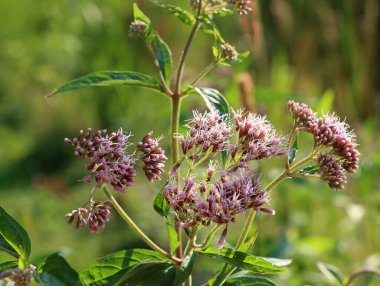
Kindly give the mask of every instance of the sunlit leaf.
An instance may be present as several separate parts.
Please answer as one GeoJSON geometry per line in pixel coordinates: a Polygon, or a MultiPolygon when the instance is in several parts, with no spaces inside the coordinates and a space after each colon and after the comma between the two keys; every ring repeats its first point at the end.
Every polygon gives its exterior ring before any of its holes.
{"type": "Polygon", "coordinates": [[[187,92],[191,93],[195,93],[194,92],[202,96],[203,100],[205,101],[206,105],[211,111],[216,110],[222,115],[229,115],[229,105],[227,101],[222,94],[218,91],[214,89],[210,88],[205,88],[191,87],[189,91],[187,92]]]}
{"type": "Polygon", "coordinates": [[[147,75],[141,73],[130,71],[101,71],[92,73],[71,81],[59,87],[49,94],[48,96],[52,96],[56,94],[78,89],[79,89],[97,86],[118,86],[125,85],[140,86],[153,89],[163,93],[163,88],[160,83],[153,78],[147,75]]]}
{"type": "Polygon", "coordinates": [[[151,26],[151,21],[141,10],[138,6],[137,3],[134,3],[133,8],[133,13],[135,22],[136,21],[138,20],[143,22],[147,24],[149,26],[151,26]]]}
{"type": "Polygon", "coordinates": [[[200,253],[205,255],[216,259],[220,261],[234,266],[238,268],[262,274],[275,274],[284,271],[284,268],[276,265],[262,258],[258,257],[242,252],[232,250],[228,248],[224,248],[220,250],[215,248],[209,248],[200,252],[200,253]]]}
{"type": "Polygon", "coordinates": [[[184,258],[184,259],[180,267],[179,268],[175,279],[173,285],[179,285],[187,280],[187,278],[191,275],[194,264],[196,258],[196,254],[194,251],[184,258]]]}
{"type": "Polygon", "coordinates": [[[166,181],[159,192],[156,196],[155,201],[154,199],[153,206],[154,208],[157,213],[164,217],[167,217],[170,211],[170,206],[167,202],[162,194],[163,191],[165,187],[168,183],[168,181],[166,181]]]}
{"type": "Polygon", "coordinates": [[[25,229],[2,208],[0,206],[0,240],[1,246],[10,251],[16,253],[20,256],[19,261],[19,267],[24,268],[29,266],[28,262],[31,251],[31,245],[29,237],[25,229]]]}
{"type": "Polygon", "coordinates": [[[78,273],[73,269],[70,266],[64,258],[58,254],[54,254],[47,257],[39,264],[37,268],[34,272],[34,278],[37,282],[47,286],[71,286],[82,285],[80,281],[78,273]]]}
{"type": "Polygon", "coordinates": [[[301,170],[300,171],[301,174],[313,174],[317,173],[320,169],[320,166],[318,165],[313,165],[306,167],[301,170]]]}
{"type": "Polygon", "coordinates": [[[165,1],[159,0],[152,0],[155,4],[164,9],[171,14],[172,14],[182,21],[184,23],[188,25],[192,25],[194,24],[196,20],[194,15],[190,12],[185,10],[180,7],[166,3],[165,1]]]}
{"type": "Polygon", "coordinates": [[[276,286],[276,284],[268,278],[256,276],[250,276],[248,275],[250,274],[245,271],[241,271],[243,272],[238,272],[230,276],[223,285],[226,286],[276,286]]]}
{"type": "Polygon", "coordinates": [[[119,283],[126,273],[134,267],[134,266],[143,262],[169,262],[166,258],[156,252],[145,249],[132,249],[130,250],[125,250],[114,253],[101,258],[80,272],[80,277],[85,285],[113,285],[119,283]]]}
{"type": "Polygon", "coordinates": [[[169,83],[173,65],[172,60],[172,56],[171,51],[169,47],[161,38],[157,33],[156,37],[157,57],[157,59],[159,63],[160,70],[165,80],[169,83]]]}
{"type": "Polygon", "coordinates": [[[330,282],[337,282],[339,286],[340,285],[344,285],[344,277],[337,267],[333,265],[321,262],[319,262],[318,261],[317,266],[322,273],[323,273],[325,277],[329,279],[330,282]]]}
{"type": "Polygon", "coordinates": [[[0,272],[1,272],[17,268],[18,264],[18,262],[16,261],[9,261],[1,263],[0,264],[0,272]]]}

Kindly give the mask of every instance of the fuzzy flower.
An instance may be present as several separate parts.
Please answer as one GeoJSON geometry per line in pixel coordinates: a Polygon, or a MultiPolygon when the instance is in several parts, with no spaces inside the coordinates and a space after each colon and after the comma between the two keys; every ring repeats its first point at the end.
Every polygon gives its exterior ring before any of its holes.
{"type": "Polygon", "coordinates": [[[221,53],[221,58],[228,61],[235,60],[238,58],[238,54],[235,48],[235,47],[228,43],[224,43],[220,45],[221,53]]]}
{"type": "Polygon", "coordinates": [[[97,233],[99,230],[104,228],[106,223],[109,221],[110,212],[111,208],[111,203],[110,201],[100,202],[102,201],[91,202],[91,207],[88,219],[89,228],[92,233],[97,233]]]}
{"type": "Polygon", "coordinates": [[[286,155],[286,141],[284,137],[279,136],[274,128],[265,117],[257,114],[248,113],[245,116],[240,109],[239,111],[235,112],[234,118],[239,139],[239,144],[243,145],[244,161],[264,159],[276,156],[286,155]]]}
{"type": "MultiPolygon", "coordinates": [[[[92,136],[92,132],[90,128],[86,132],[80,131],[77,137],[72,139],[65,139],[66,143],[76,148],[74,154],[83,158],[89,161],[89,163],[86,167],[94,177],[96,182],[99,186],[103,184],[110,184],[116,191],[125,192],[127,188],[131,186],[133,182],[133,177],[137,176],[134,168],[135,164],[135,160],[132,156],[127,154],[125,149],[129,145],[128,141],[129,135],[124,134],[121,128],[118,132],[112,132],[111,134],[107,134],[106,130],[99,130],[92,136]]],[[[85,182],[91,182],[90,178],[87,175],[84,179],[85,182]]]]}
{"type": "Polygon", "coordinates": [[[288,109],[295,122],[296,126],[297,127],[311,133],[314,133],[316,128],[317,128],[318,122],[316,114],[305,104],[303,103],[299,103],[292,100],[291,99],[288,103],[288,109]]]}
{"type": "Polygon", "coordinates": [[[344,185],[347,181],[346,173],[339,162],[335,159],[333,155],[325,153],[322,153],[318,156],[317,161],[320,166],[320,170],[321,178],[326,181],[327,181],[330,188],[335,189],[335,190],[344,188],[344,185]]]}
{"type": "Polygon", "coordinates": [[[11,280],[14,282],[14,286],[26,286],[30,284],[31,283],[32,275],[33,277],[31,269],[27,269],[23,270],[21,269],[17,269],[12,272],[11,280]]]}
{"type": "Polygon", "coordinates": [[[165,155],[165,151],[159,147],[158,140],[152,139],[153,130],[145,135],[141,142],[137,143],[137,150],[142,152],[144,154],[141,159],[144,163],[143,169],[148,180],[151,182],[154,180],[160,180],[160,174],[164,172],[165,162],[168,158],[165,155]]]}
{"type": "Polygon", "coordinates": [[[250,0],[229,0],[229,4],[234,5],[236,8],[239,15],[244,15],[248,14],[248,12],[252,10],[251,5],[250,6],[251,2],[250,0]]]}
{"type": "Polygon", "coordinates": [[[226,121],[226,117],[222,116],[216,111],[206,112],[202,114],[196,111],[193,111],[193,118],[186,126],[191,130],[187,133],[186,138],[182,135],[177,135],[182,147],[183,154],[187,154],[188,151],[194,147],[201,148],[201,151],[205,152],[211,148],[212,152],[220,151],[224,149],[226,145],[226,140],[230,134],[230,128],[226,121]]]}
{"type": "Polygon", "coordinates": [[[129,27],[129,32],[130,36],[135,37],[144,37],[146,32],[147,24],[144,22],[140,20],[136,20],[131,23],[129,27]]]}
{"type": "Polygon", "coordinates": [[[68,219],[68,224],[70,224],[76,219],[75,229],[83,228],[87,225],[89,216],[89,213],[87,209],[81,207],[81,208],[76,209],[69,213],[68,213],[65,215],[68,219]]]}

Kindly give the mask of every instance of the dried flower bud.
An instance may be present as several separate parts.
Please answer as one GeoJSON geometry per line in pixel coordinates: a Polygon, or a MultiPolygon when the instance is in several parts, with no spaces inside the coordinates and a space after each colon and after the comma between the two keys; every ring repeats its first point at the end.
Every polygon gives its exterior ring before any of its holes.
{"type": "Polygon", "coordinates": [[[160,138],[158,140],[152,139],[153,131],[152,131],[145,135],[142,141],[137,144],[137,150],[144,154],[141,159],[144,163],[143,169],[148,180],[151,182],[154,180],[160,180],[160,174],[164,172],[165,162],[168,158],[165,155],[165,151],[158,147],[160,138]]]}
{"type": "Polygon", "coordinates": [[[248,14],[248,12],[252,10],[251,5],[250,6],[251,2],[250,0],[229,0],[229,4],[234,5],[236,8],[239,15],[244,15],[248,14]]]}
{"type": "Polygon", "coordinates": [[[342,167],[340,163],[335,159],[333,155],[325,153],[322,153],[318,156],[317,161],[320,166],[320,170],[321,178],[326,181],[327,181],[330,188],[335,189],[335,190],[344,188],[344,185],[347,181],[347,179],[345,171],[342,167]]]}
{"type": "Polygon", "coordinates": [[[235,48],[235,47],[228,43],[224,43],[220,45],[221,53],[221,58],[228,61],[235,60],[238,58],[238,54],[235,48]]]}
{"type": "Polygon", "coordinates": [[[135,37],[144,37],[146,33],[147,25],[146,23],[140,20],[136,20],[131,23],[129,27],[129,32],[130,36],[135,37]]]}
{"type": "Polygon", "coordinates": [[[23,270],[21,269],[17,269],[12,272],[11,280],[14,282],[14,286],[26,286],[30,284],[31,282],[32,277],[32,273],[31,269],[27,269],[23,270]]]}

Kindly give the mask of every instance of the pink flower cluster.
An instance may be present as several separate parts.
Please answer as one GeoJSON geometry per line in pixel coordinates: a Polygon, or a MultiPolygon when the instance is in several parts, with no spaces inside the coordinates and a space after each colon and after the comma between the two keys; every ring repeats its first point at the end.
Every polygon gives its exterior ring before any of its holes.
{"type": "Polygon", "coordinates": [[[249,0],[229,0],[229,4],[234,5],[236,8],[239,15],[244,15],[248,14],[248,12],[252,10],[251,5],[251,1],[249,0]]]}

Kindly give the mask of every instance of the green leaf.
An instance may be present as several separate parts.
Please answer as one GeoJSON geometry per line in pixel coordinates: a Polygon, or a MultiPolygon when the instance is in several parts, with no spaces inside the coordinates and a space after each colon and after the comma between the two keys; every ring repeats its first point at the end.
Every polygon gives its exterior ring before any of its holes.
{"type": "Polygon", "coordinates": [[[325,277],[329,279],[330,282],[338,282],[339,285],[344,285],[344,277],[337,267],[333,265],[321,262],[319,262],[318,261],[317,266],[322,273],[323,273],[325,277]]]}
{"type": "Polygon", "coordinates": [[[296,152],[297,152],[299,147],[298,146],[299,134],[298,130],[295,135],[294,141],[291,149],[290,150],[288,155],[289,159],[289,164],[293,164],[292,163],[294,160],[296,156],[296,152]]]}
{"type": "Polygon", "coordinates": [[[251,237],[250,239],[241,245],[238,249],[238,251],[242,252],[247,253],[251,250],[253,246],[256,241],[258,234],[257,230],[251,237]]]}
{"type": "Polygon", "coordinates": [[[268,279],[263,277],[253,276],[249,276],[249,275],[246,271],[242,271],[234,274],[229,277],[223,285],[226,286],[276,286],[276,284],[272,281],[268,279]]]}
{"type": "Polygon", "coordinates": [[[320,169],[320,166],[318,165],[312,165],[310,166],[303,168],[305,169],[300,170],[300,173],[303,174],[313,174],[317,173],[320,169]]]}
{"type": "Polygon", "coordinates": [[[147,75],[141,73],[130,71],[99,71],[84,76],[69,82],[59,87],[49,94],[48,97],[52,96],[56,94],[78,89],[96,86],[112,86],[129,85],[140,86],[153,89],[163,93],[163,88],[160,83],[153,78],[147,75]]]}
{"type": "Polygon", "coordinates": [[[30,265],[28,261],[31,250],[31,245],[29,237],[25,229],[2,208],[0,206],[0,245],[6,249],[16,253],[20,256],[19,261],[19,266],[22,268],[26,268],[30,265]]]}
{"type": "MultiPolygon", "coordinates": [[[[159,262],[144,262],[137,264],[127,271],[124,276],[120,279],[120,283],[116,284],[119,285],[132,286],[136,285],[143,286],[153,286],[151,285],[160,286],[165,286],[172,285],[175,278],[176,273],[176,269],[171,263],[167,262],[159,262]]],[[[109,285],[115,285],[113,284],[106,284],[109,285]]]]}
{"type": "Polygon", "coordinates": [[[169,238],[171,254],[173,255],[176,251],[180,245],[179,244],[178,238],[178,234],[174,227],[173,226],[167,218],[166,225],[167,231],[169,238]]]}
{"type": "Polygon", "coordinates": [[[184,259],[178,271],[175,279],[173,285],[179,285],[187,280],[187,278],[191,275],[194,264],[196,258],[196,254],[194,251],[184,258],[184,259]]]}
{"type": "Polygon", "coordinates": [[[67,262],[63,257],[56,253],[49,256],[44,259],[38,266],[36,270],[33,275],[36,281],[47,286],[69,286],[82,285],[79,279],[78,273],[73,269],[70,266],[67,262]]]}
{"type": "Polygon", "coordinates": [[[209,88],[205,88],[191,87],[192,88],[188,91],[191,92],[189,93],[194,92],[202,96],[202,97],[205,102],[207,107],[211,110],[216,110],[222,115],[229,115],[229,105],[227,101],[222,94],[218,91],[214,89],[209,88]]]}
{"type": "Polygon", "coordinates": [[[233,250],[228,248],[224,248],[220,250],[215,248],[208,248],[208,249],[198,252],[210,257],[214,258],[223,262],[234,266],[238,268],[243,269],[257,273],[264,274],[275,274],[284,271],[284,268],[276,265],[262,258],[258,257],[242,252],[233,250]]]}
{"type": "Polygon", "coordinates": [[[209,34],[213,36],[216,42],[215,45],[220,46],[220,44],[224,43],[225,42],[218,28],[210,17],[206,16],[200,16],[199,19],[201,24],[200,28],[204,33],[209,34]]]}
{"type": "Polygon", "coordinates": [[[159,0],[152,0],[155,4],[164,9],[171,14],[172,14],[182,21],[184,23],[188,25],[194,25],[194,24],[196,20],[194,15],[190,12],[185,10],[180,7],[163,2],[165,1],[159,0]]]}
{"type": "Polygon", "coordinates": [[[163,76],[167,83],[170,83],[170,78],[173,66],[172,57],[171,51],[169,47],[161,38],[157,33],[156,37],[157,57],[159,64],[160,69],[163,76]]]}
{"type": "Polygon", "coordinates": [[[18,256],[18,255],[10,244],[6,241],[4,237],[0,235],[0,251],[3,251],[8,253],[12,255],[13,256],[18,256]]]}
{"type": "Polygon", "coordinates": [[[163,217],[167,217],[169,215],[170,211],[170,206],[167,202],[162,194],[163,191],[165,187],[168,183],[168,181],[166,181],[157,195],[153,203],[153,206],[155,210],[159,215],[163,217]]]}
{"type": "Polygon", "coordinates": [[[16,261],[8,261],[6,262],[0,263],[0,273],[4,271],[5,271],[17,268],[18,264],[18,262],[16,261]]]}
{"type": "Polygon", "coordinates": [[[292,261],[291,259],[285,259],[269,257],[258,257],[261,258],[272,263],[273,264],[280,267],[284,267],[289,265],[293,262],[292,261]]]}
{"type": "Polygon", "coordinates": [[[136,2],[135,4],[134,2],[133,9],[134,20],[137,21],[137,20],[142,21],[148,25],[149,28],[151,25],[151,21],[141,10],[138,6],[136,2]]]}
{"type": "Polygon", "coordinates": [[[129,250],[124,250],[111,254],[99,259],[94,263],[80,272],[80,277],[85,285],[113,285],[119,283],[126,273],[136,265],[142,262],[169,262],[166,258],[159,254],[153,251],[145,249],[133,249],[129,250]]]}

